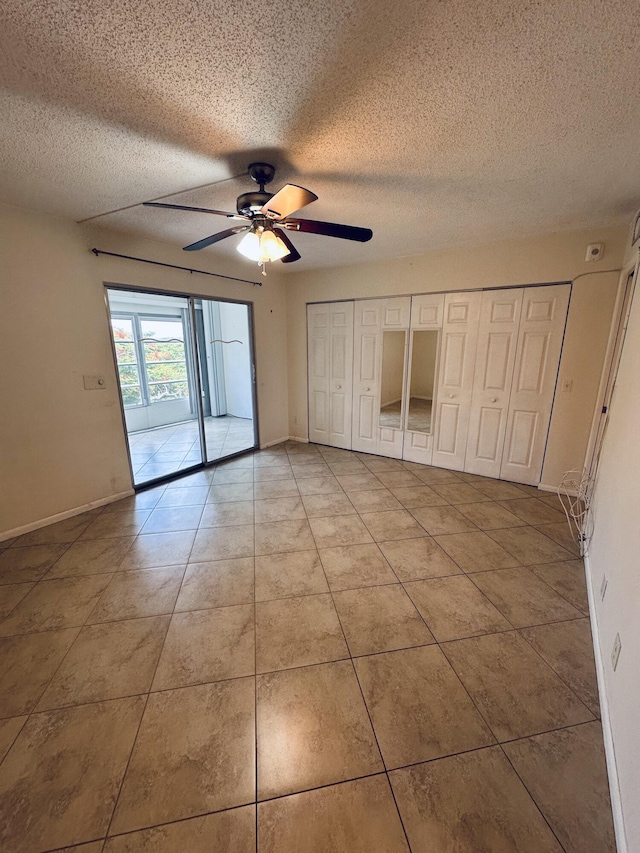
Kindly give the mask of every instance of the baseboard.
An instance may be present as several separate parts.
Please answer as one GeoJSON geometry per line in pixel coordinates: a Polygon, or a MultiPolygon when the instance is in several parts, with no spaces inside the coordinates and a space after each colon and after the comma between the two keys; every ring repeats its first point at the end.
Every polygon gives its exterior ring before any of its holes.
{"type": "Polygon", "coordinates": [[[260,446],[260,449],[266,449],[273,446],[277,445],[289,440],[289,436],[285,436],[269,442],[262,443],[260,446]]]}
{"type": "MultiPolygon", "coordinates": [[[[537,488],[540,490],[547,492],[558,493],[558,486],[553,486],[540,483],[537,488]]],[[[562,493],[568,495],[572,497],[577,497],[578,494],[576,490],[569,490],[565,489],[562,493]]]]}
{"type": "Polygon", "coordinates": [[[605,687],[604,668],[604,658],[599,640],[598,618],[595,604],[594,581],[588,554],[584,557],[589,605],[590,619],[596,671],[600,702],[602,730],[610,792],[613,821],[616,839],[617,853],[630,853],[626,840],[626,836],[617,768],[608,699],[605,687]]]}
{"type": "Polygon", "coordinates": [[[0,542],[22,535],[82,513],[117,501],[129,496],[136,494],[132,488],[128,490],[97,500],[28,524],[5,531],[0,534],[0,542]]]}
{"type": "Polygon", "coordinates": [[[301,443],[309,443],[309,441],[308,437],[289,436],[289,440],[301,443]]]}

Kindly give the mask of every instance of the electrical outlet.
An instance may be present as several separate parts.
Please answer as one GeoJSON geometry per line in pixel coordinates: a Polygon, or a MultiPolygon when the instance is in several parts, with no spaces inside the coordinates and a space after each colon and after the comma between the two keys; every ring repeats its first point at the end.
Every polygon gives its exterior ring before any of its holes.
{"type": "Polygon", "coordinates": [[[613,649],[611,655],[612,667],[614,671],[616,670],[621,650],[621,641],[619,633],[617,633],[615,639],[613,649]]]}
{"type": "Polygon", "coordinates": [[[600,593],[601,601],[603,601],[605,597],[608,585],[608,579],[606,575],[603,575],[603,576],[600,589],[600,593]]]}

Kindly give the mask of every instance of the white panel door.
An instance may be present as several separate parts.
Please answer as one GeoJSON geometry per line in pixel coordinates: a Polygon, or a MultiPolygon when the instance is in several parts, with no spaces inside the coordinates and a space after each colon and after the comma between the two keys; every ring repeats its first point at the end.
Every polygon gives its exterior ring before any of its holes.
{"type": "Polygon", "coordinates": [[[500,473],[501,478],[537,486],[540,480],[563,339],[571,285],[556,285],[524,289],[524,293],[506,431],[506,435],[500,473]]]}
{"type": "Polygon", "coordinates": [[[309,441],[347,449],[351,448],[353,353],[353,302],[340,302],[308,305],[308,372],[309,392],[309,441]]]}
{"type": "Polygon", "coordinates": [[[507,289],[482,292],[472,398],[464,470],[471,473],[498,478],[500,473],[509,406],[509,399],[515,359],[521,310],[523,298],[523,289],[507,289]]]}
{"type": "Polygon", "coordinates": [[[404,432],[400,429],[380,426],[381,385],[383,334],[385,330],[403,330],[409,328],[411,297],[399,297],[387,299],[356,301],[354,312],[353,406],[352,419],[352,450],[401,458],[404,432]]]}
{"type": "Polygon", "coordinates": [[[439,378],[435,401],[434,434],[432,465],[458,470],[464,470],[465,457],[471,411],[476,353],[482,293],[478,292],[464,293],[450,293],[445,296],[443,325],[440,347],[439,378]]]}
{"type": "Polygon", "coordinates": [[[442,327],[443,320],[444,294],[441,293],[437,294],[424,294],[411,297],[411,329],[438,329],[442,327]]]}

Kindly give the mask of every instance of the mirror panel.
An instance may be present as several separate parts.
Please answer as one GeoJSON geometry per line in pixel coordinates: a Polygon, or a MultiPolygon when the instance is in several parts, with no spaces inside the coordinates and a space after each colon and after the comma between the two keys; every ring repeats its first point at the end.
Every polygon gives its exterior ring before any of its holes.
{"type": "Polygon", "coordinates": [[[394,331],[383,331],[381,383],[379,423],[381,427],[397,429],[402,429],[404,372],[405,362],[406,331],[394,331]]]}
{"type": "Polygon", "coordinates": [[[432,413],[435,409],[436,371],[439,342],[439,330],[414,330],[412,334],[412,347],[407,429],[412,431],[430,434],[432,430],[432,413]]]}

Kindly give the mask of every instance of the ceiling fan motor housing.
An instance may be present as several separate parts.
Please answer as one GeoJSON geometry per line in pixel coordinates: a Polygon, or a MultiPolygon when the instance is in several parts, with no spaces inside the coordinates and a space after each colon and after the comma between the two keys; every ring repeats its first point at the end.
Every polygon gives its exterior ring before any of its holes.
{"type": "Polygon", "coordinates": [[[242,194],[238,196],[236,204],[238,213],[246,216],[250,216],[257,213],[273,196],[273,194],[261,191],[255,191],[242,194]]]}

